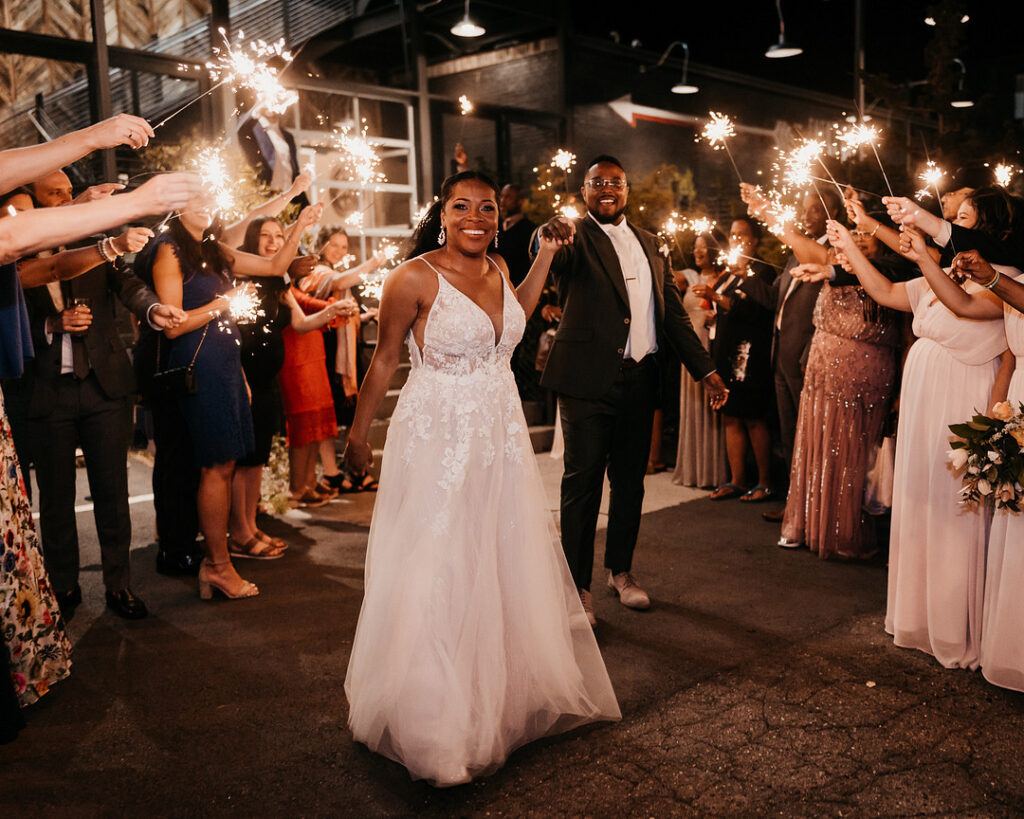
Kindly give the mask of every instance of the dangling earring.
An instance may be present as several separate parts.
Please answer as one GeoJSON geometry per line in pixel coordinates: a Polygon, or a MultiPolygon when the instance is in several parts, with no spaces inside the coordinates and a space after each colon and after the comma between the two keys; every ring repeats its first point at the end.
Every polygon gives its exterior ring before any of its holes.
{"type": "Polygon", "coordinates": [[[498,248],[498,234],[497,231],[494,240],[494,247],[496,251],[498,248]]]}
{"type": "Polygon", "coordinates": [[[444,226],[442,225],[439,232],[437,239],[438,244],[441,246],[445,245],[446,241],[446,234],[444,226]]]}

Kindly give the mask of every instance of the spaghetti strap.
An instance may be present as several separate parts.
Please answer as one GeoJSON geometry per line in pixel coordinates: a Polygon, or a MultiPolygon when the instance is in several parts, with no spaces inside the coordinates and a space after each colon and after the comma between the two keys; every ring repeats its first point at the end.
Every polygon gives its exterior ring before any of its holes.
{"type": "Polygon", "coordinates": [[[444,278],[442,274],[422,255],[417,257],[422,261],[440,278],[444,278]]]}

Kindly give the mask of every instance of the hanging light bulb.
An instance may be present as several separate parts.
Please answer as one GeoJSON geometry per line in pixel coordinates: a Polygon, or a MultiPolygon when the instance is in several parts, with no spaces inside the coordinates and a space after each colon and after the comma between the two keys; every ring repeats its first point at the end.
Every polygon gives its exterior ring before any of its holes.
{"type": "Polygon", "coordinates": [[[465,0],[465,10],[464,17],[449,30],[455,36],[466,38],[474,38],[479,37],[486,33],[486,29],[472,20],[469,13],[469,0],[465,0]]]}
{"type": "Polygon", "coordinates": [[[785,58],[802,54],[804,49],[786,40],[784,32],[784,22],[781,7],[781,0],[776,0],[776,4],[779,21],[779,28],[780,30],[778,42],[768,47],[765,53],[765,57],[774,59],[785,58]]]}
{"type": "Polygon", "coordinates": [[[973,107],[975,103],[971,97],[964,89],[964,82],[966,74],[966,67],[963,61],[958,58],[954,58],[953,63],[959,66],[961,72],[956,91],[953,98],[950,103],[951,107],[961,109],[973,107]]]}
{"type": "Polygon", "coordinates": [[[684,59],[682,75],[680,80],[670,88],[671,92],[675,94],[697,94],[700,88],[687,82],[689,52],[687,43],[680,41],[674,41],[668,46],[656,65],[659,67],[663,65],[672,49],[678,45],[684,50],[684,59]]]}

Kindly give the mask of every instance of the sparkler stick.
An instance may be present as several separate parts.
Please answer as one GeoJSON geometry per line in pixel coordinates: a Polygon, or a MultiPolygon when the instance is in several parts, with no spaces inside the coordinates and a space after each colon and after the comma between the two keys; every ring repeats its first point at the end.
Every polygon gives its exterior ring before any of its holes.
{"type": "Polygon", "coordinates": [[[734,122],[726,115],[712,111],[708,113],[710,118],[701,133],[714,150],[724,148],[738,179],[742,184],[743,180],[730,149],[727,140],[735,134],[734,122]]]}
{"type": "Polygon", "coordinates": [[[226,77],[206,91],[194,98],[184,105],[179,108],[152,127],[154,132],[172,119],[195,103],[199,101],[228,82],[226,77]]]}
{"type": "Polygon", "coordinates": [[[880,133],[876,128],[861,123],[838,135],[838,138],[852,148],[858,148],[866,144],[871,147],[885,182],[890,197],[895,196],[877,150],[876,143],[880,133]]]}

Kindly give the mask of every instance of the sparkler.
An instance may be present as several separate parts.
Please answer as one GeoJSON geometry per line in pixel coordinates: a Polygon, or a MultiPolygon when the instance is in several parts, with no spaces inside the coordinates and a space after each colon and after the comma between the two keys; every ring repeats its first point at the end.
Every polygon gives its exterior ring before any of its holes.
{"type": "Polygon", "coordinates": [[[244,286],[228,299],[228,310],[232,318],[238,324],[249,324],[254,323],[265,314],[261,306],[259,298],[255,290],[248,286],[244,286]]]}
{"type": "Polygon", "coordinates": [[[572,204],[564,204],[558,211],[560,215],[566,218],[573,219],[581,218],[582,215],[577,207],[572,204]]]}
{"type": "Polygon", "coordinates": [[[838,134],[837,138],[853,150],[866,145],[870,145],[878,164],[890,196],[894,195],[886,173],[881,161],[876,145],[880,132],[873,126],[869,126],[861,123],[838,134]]]}
{"type": "Polygon", "coordinates": [[[282,114],[299,99],[296,91],[283,88],[280,82],[279,70],[267,64],[271,58],[279,58],[290,64],[293,58],[290,52],[284,49],[284,38],[272,44],[261,40],[244,43],[244,32],[239,31],[234,46],[228,39],[225,29],[221,27],[219,31],[224,43],[224,47],[214,47],[215,61],[207,62],[205,66],[215,85],[180,108],[153,127],[155,131],[193,104],[225,84],[231,84],[234,90],[245,89],[251,90],[256,98],[254,109],[258,107],[268,112],[282,114]]]}
{"type": "Polygon", "coordinates": [[[199,173],[202,187],[208,199],[213,202],[214,209],[223,214],[229,213],[235,207],[235,190],[236,184],[228,172],[220,147],[208,146],[201,149],[193,163],[195,168],[199,173]]]}
{"type": "Polygon", "coordinates": [[[474,108],[473,104],[466,95],[461,95],[458,100],[460,108],[460,115],[464,117],[473,112],[474,108]]]}
{"type": "Polygon", "coordinates": [[[711,234],[716,227],[716,222],[706,217],[700,217],[691,220],[686,224],[686,228],[698,235],[705,234],[711,234]]]}
{"type": "Polygon", "coordinates": [[[739,246],[730,248],[726,251],[720,251],[717,260],[719,264],[725,267],[733,268],[737,266],[740,259],[743,255],[740,251],[739,246]]]}
{"type": "Polygon", "coordinates": [[[995,167],[993,172],[995,178],[996,184],[1005,188],[1009,186],[1012,181],[1013,176],[1020,171],[1014,166],[1001,163],[995,167]]]}
{"type": "Polygon", "coordinates": [[[928,189],[929,185],[935,193],[936,202],[941,200],[938,185],[946,173],[932,160],[928,160],[925,169],[917,178],[926,186],[919,190],[916,195],[919,200],[931,195],[928,189]]]}
{"type": "Polygon", "coordinates": [[[570,194],[569,185],[569,172],[576,163],[576,155],[564,149],[559,149],[551,160],[550,165],[561,170],[563,173],[567,198],[570,194]]]}
{"type": "Polygon", "coordinates": [[[825,148],[823,141],[805,139],[794,149],[784,156],[784,178],[787,183],[803,189],[809,185],[813,188],[819,199],[826,214],[830,211],[814,181],[811,171],[812,164],[817,161],[824,166],[820,158],[825,148]]]}
{"type": "Polygon", "coordinates": [[[710,110],[709,114],[710,118],[701,133],[702,136],[714,150],[724,149],[731,162],[738,179],[742,184],[743,180],[730,149],[727,139],[735,135],[735,127],[733,122],[727,115],[716,112],[710,110]]]}

